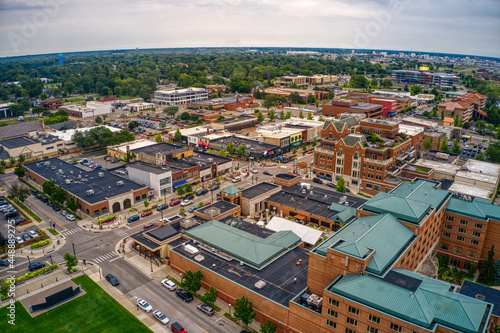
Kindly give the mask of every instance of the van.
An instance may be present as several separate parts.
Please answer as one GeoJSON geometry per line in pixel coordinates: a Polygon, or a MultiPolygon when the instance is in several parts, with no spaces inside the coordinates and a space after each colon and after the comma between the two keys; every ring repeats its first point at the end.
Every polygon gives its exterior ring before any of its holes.
{"type": "Polygon", "coordinates": [[[241,181],[241,177],[240,176],[236,176],[238,177],[233,178],[232,182],[234,183],[239,182],[241,181]]]}

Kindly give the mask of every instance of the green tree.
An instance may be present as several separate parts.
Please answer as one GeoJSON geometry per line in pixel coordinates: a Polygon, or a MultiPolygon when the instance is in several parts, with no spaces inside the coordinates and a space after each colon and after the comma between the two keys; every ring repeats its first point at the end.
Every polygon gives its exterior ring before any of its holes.
{"type": "Polygon", "coordinates": [[[215,303],[217,299],[218,295],[218,290],[212,286],[210,286],[209,290],[205,291],[205,293],[201,298],[202,302],[212,307],[215,303]]]}
{"type": "Polygon", "coordinates": [[[259,111],[259,114],[258,112],[257,118],[259,121],[260,122],[264,121],[265,118],[263,114],[261,114],[263,113],[259,111]]]}
{"type": "Polygon", "coordinates": [[[179,107],[177,106],[168,106],[163,109],[163,113],[164,113],[172,118],[173,118],[178,111],[179,111],[179,107]]]}
{"type": "Polygon", "coordinates": [[[184,121],[189,121],[191,119],[191,115],[187,112],[183,112],[182,114],[181,112],[180,119],[184,121]]]}
{"type": "Polygon", "coordinates": [[[446,138],[443,138],[443,140],[441,142],[440,150],[446,152],[448,152],[448,147],[446,138]]]}
{"type": "Polygon", "coordinates": [[[483,264],[480,270],[478,280],[479,283],[486,284],[488,285],[493,283],[495,275],[494,272],[494,263],[495,265],[494,258],[495,254],[494,250],[494,246],[493,244],[491,248],[488,252],[488,258],[483,264]]]}
{"type": "Polygon", "coordinates": [[[179,186],[177,190],[177,194],[180,196],[182,196],[185,192],[184,188],[183,186],[179,186]]]}
{"type": "Polygon", "coordinates": [[[410,91],[412,96],[414,96],[422,93],[423,91],[422,87],[418,85],[413,85],[412,87],[411,85],[410,91]]]}
{"type": "Polygon", "coordinates": [[[191,193],[193,190],[192,185],[191,183],[187,183],[185,186],[185,189],[186,193],[191,193]]]}
{"type": "Polygon", "coordinates": [[[214,154],[214,153],[213,149],[209,149],[208,153],[210,154],[214,154]]]}
{"type": "Polygon", "coordinates": [[[161,133],[159,133],[155,136],[155,140],[158,144],[159,143],[163,142],[163,139],[161,133]]]}
{"type": "Polygon", "coordinates": [[[499,260],[495,263],[494,268],[494,281],[493,281],[495,285],[500,285],[500,260],[499,260]]]}
{"type": "Polygon", "coordinates": [[[341,176],[337,182],[336,188],[337,192],[344,193],[346,193],[345,181],[344,180],[341,176]]]}
{"type": "Polygon", "coordinates": [[[201,281],[203,277],[203,276],[200,270],[193,272],[189,270],[183,274],[182,279],[182,283],[186,290],[191,291],[189,292],[196,293],[201,287],[201,281]]]}
{"type": "Polygon", "coordinates": [[[146,200],[144,201],[144,205],[146,209],[147,210],[150,204],[150,202],[146,200]]]}
{"type": "Polygon", "coordinates": [[[45,180],[42,185],[42,189],[45,194],[49,196],[51,196],[52,193],[55,187],[55,182],[52,180],[45,180]]]}
{"type": "Polygon", "coordinates": [[[461,147],[460,147],[458,139],[454,140],[452,148],[452,152],[456,154],[460,154],[461,152],[461,147]]]}
{"type": "Polygon", "coordinates": [[[217,118],[218,121],[223,120],[226,118],[222,115],[217,118]]]}
{"type": "Polygon", "coordinates": [[[22,164],[18,164],[14,171],[14,174],[20,179],[24,178],[24,177],[26,173],[24,167],[23,168],[22,164]]]}
{"type": "Polygon", "coordinates": [[[500,141],[498,141],[489,145],[485,152],[485,156],[488,161],[494,163],[500,163],[500,141]]]}
{"type": "Polygon", "coordinates": [[[427,137],[424,142],[424,147],[427,149],[431,149],[432,147],[432,139],[431,137],[427,137]]]}
{"type": "Polygon", "coordinates": [[[52,192],[51,197],[54,201],[62,204],[65,200],[65,196],[67,192],[66,190],[59,186],[55,186],[55,187],[52,192]]]}
{"type": "Polygon", "coordinates": [[[164,129],[166,126],[167,125],[163,122],[162,121],[159,125],[160,129],[164,129]]]}
{"type": "Polygon", "coordinates": [[[44,111],[43,107],[37,106],[39,107],[33,107],[32,110],[32,114],[40,114],[44,112],[44,111]]]}
{"type": "Polygon", "coordinates": [[[70,210],[74,212],[76,212],[79,206],[79,199],[72,195],[70,195],[66,203],[67,208],[70,210]]]}
{"type": "Polygon", "coordinates": [[[70,273],[72,270],[72,268],[78,264],[78,260],[76,256],[72,255],[68,252],[66,252],[63,258],[66,260],[67,269],[70,273]]]}
{"type": "Polygon", "coordinates": [[[30,194],[30,192],[25,188],[19,184],[13,184],[11,187],[10,192],[8,197],[11,199],[13,199],[15,198],[22,202],[23,202],[27,199],[30,194]]]}
{"type": "Polygon", "coordinates": [[[485,161],[485,158],[482,152],[481,152],[477,154],[475,158],[476,160],[481,161],[485,161]]]}
{"type": "Polygon", "coordinates": [[[500,141],[500,125],[497,129],[497,131],[495,135],[498,141],[499,139],[500,141]]]}
{"type": "Polygon", "coordinates": [[[474,276],[475,264],[473,260],[470,264],[467,275],[468,278],[472,279],[474,276]]]}
{"type": "Polygon", "coordinates": [[[249,301],[247,297],[244,296],[239,299],[235,299],[234,310],[234,317],[242,322],[243,325],[245,329],[249,327],[247,326],[252,323],[257,313],[253,311],[253,304],[249,301]]]}
{"type": "Polygon", "coordinates": [[[205,207],[204,206],[204,203],[203,202],[199,202],[198,206],[196,207],[201,208],[205,207]]]}
{"type": "Polygon", "coordinates": [[[322,118],[321,114],[318,120],[320,121],[324,121],[323,116],[322,118]]]}
{"type": "Polygon", "coordinates": [[[237,150],[237,154],[241,156],[245,155],[246,151],[245,148],[246,147],[240,144],[237,150]]]}
{"type": "Polygon", "coordinates": [[[175,133],[174,138],[175,141],[180,142],[181,142],[182,138],[182,135],[179,129],[179,127],[175,133]]]}
{"type": "Polygon", "coordinates": [[[276,119],[276,115],[275,115],[274,111],[270,111],[269,113],[268,111],[268,116],[270,120],[272,120],[276,119]]]}
{"type": "Polygon", "coordinates": [[[285,120],[286,118],[284,111],[282,110],[280,113],[279,119],[280,118],[281,120],[285,120]]]}
{"type": "Polygon", "coordinates": [[[181,207],[179,211],[179,215],[181,216],[185,216],[186,215],[186,211],[184,207],[181,207]]]}
{"type": "Polygon", "coordinates": [[[268,110],[272,107],[276,105],[278,101],[278,97],[275,95],[266,95],[263,102],[263,106],[268,110]]]}
{"type": "Polygon", "coordinates": [[[134,121],[130,121],[128,124],[128,128],[131,130],[132,130],[140,126],[138,122],[139,121],[132,120],[134,121]]]}
{"type": "Polygon", "coordinates": [[[233,154],[235,150],[234,145],[234,144],[235,143],[231,142],[227,145],[226,150],[227,150],[229,154],[233,154]]]}
{"type": "Polygon", "coordinates": [[[99,116],[97,116],[95,120],[96,123],[98,124],[102,124],[103,122],[102,118],[99,116]]]}
{"type": "Polygon", "coordinates": [[[302,110],[301,110],[299,114],[299,118],[303,119],[304,117],[302,110]]]}
{"type": "Polygon", "coordinates": [[[190,116],[190,120],[193,122],[197,122],[195,121],[199,120],[199,116],[196,114],[191,114],[190,116]]]}
{"type": "Polygon", "coordinates": [[[218,156],[225,157],[227,156],[227,152],[224,150],[220,150],[218,154],[218,156]]]}
{"type": "Polygon", "coordinates": [[[313,120],[312,112],[308,112],[307,120],[308,119],[309,120],[313,120]]]}
{"type": "Polygon", "coordinates": [[[290,119],[292,116],[291,110],[290,112],[289,110],[286,114],[285,118],[288,119],[290,119]]]}
{"type": "Polygon", "coordinates": [[[272,322],[271,320],[267,320],[266,323],[262,324],[260,324],[260,332],[263,333],[275,333],[277,329],[277,325],[272,322]]]}
{"type": "Polygon", "coordinates": [[[8,292],[10,288],[10,286],[4,281],[6,280],[0,279],[0,295],[4,297],[5,299],[8,295],[8,292]]]}

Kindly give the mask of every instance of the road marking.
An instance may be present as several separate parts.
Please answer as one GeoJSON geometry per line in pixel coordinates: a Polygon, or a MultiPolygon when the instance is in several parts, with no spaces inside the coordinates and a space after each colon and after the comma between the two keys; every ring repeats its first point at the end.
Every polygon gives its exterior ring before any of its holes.
{"type": "MultiPolygon", "coordinates": [[[[43,214],[47,217],[47,221],[52,219],[52,217],[48,215],[47,214],[47,213],[30,200],[28,198],[27,201],[31,203],[31,205],[38,208],[42,214],[43,214]]],[[[51,221],[54,222],[58,224],[59,226],[65,230],[68,229],[65,227],[56,220],[55,219],[51,221]]]]}
{"type": "Polygon", "coordinates": [[[158,296],[156,294],[151,291],[147,288],[144,288],[154,296],[158,296]]]}
{"type": "Polygon", "coordinates": [[[170,307],[180,315],[182,315],[177,309],[170,305],[170,307]]]}
{"type": "Polygon", "coordinates": [[[125,228],[130,229],[132,228],[128,226],[124,226],[126,227],[125,228]]]}
{"type": "Polygon", "coordinates": [[[109,261],[110,262],[112,262],[116,260],[121,258],[122,257],[119,257],[115,258],[109,261]]]}
{"type": "MultiPolygon", "coordinates": [[[[26,268],[22,270],[17,270],[16,273],[18,273],[23,272],[29,270],[26,268]]],[[[10,274],[0,277],[0,279],[5,279],[3,278],[9,277],[12,275],[10,274]]]]}
{"type": "Polygon", "coordinates": [[[208,332],[196,324],[195,324],[199,329],[206,333],[208,333],[208,332]]]}
{"type": "Polygon", "coordinates": [[[121,271],[122,269],[117,266],[115,264],[113,265],[121,271]]]}

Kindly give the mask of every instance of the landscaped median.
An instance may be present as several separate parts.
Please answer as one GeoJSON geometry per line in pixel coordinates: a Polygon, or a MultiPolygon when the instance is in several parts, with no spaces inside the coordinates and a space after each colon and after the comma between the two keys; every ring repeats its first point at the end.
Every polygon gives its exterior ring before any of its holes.
{"type": "Polygon", "coordinates": [[[45,246],[49,244],[50,244],[51,240],[49,239],[45,240],[42,240],[35,243],[32,243],[30,246],[31,249],[35,249],[39,247],[45,246]]]}
{"type": "Polygon", "coordinates": [[[115,215],[110,215],[112,216],[103,217],[105,218],[98,219],[97,223],[100,225],[103,224],[108,224],[114,222],[117,218],[117,216],[115,215]]]}
{"type": "MultiPolygon", "coordinates": [[[[41,218],[28,208],[16,198],[13,198],[12,201],[21,209],[29,215],[35,220],[38,222],[41,222],[42,220],[41,218]]],[[[8,200],[10,200],[9,198],[8,200]]]]}
{"type": "Polygon", "coordinates": [[[58,268],[59,267],[58,263],[53,265],[49,266],[33,272],[29,272],[23,275],[12,280],[7,280],[6,283],[7,286],[10,286],[11,283],[18,284],[22,283],[27,280],[31,279],[42,274],[43,274],[48,271],[51,271],[58,268]]]}

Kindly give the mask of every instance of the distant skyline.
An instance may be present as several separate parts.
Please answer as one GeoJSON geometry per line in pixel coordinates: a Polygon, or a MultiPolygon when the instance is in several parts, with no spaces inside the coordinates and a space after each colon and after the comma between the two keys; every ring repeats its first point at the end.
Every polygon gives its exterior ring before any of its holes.
{"type": "Polygon", "coordinates": [[[445,53],[500,57],[500,0],[422,0],[418,1],[402,0],[291,0],[287,1],[269,0],[145,0],[141,1],[131,0],[82,1],[70,0],[3,0],[0,4],[0,57],[38,54],[120,49],[190,47],[304,47],[360,49],[379,49],[445,53]]]}

